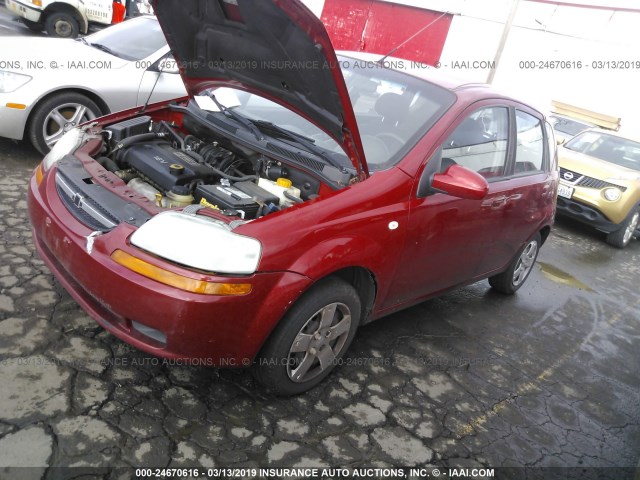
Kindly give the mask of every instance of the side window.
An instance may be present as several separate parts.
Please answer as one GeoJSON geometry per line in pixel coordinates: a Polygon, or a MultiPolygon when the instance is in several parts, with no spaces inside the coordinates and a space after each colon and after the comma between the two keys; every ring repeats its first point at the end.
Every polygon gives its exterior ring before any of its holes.
{"type": "Polygon", "coordinates": [[[463,120],[457,128],[442,145],[442,170],[446,170],[450,165],[458,164],[474,171],[489,179],[502,177],[505,173],[507,153],[508,127],[508,109],[504,107],[488,107],[476,111],[463,120]]]}
{"type": "Polygon", "coordinates": [[[539,172],[543,170],[544,151],[545,147],[541,120],[527,113],[516,110],[516,121],[517,139],[516,160],[514,174],[520,174],[530,172],[539,172]]]}

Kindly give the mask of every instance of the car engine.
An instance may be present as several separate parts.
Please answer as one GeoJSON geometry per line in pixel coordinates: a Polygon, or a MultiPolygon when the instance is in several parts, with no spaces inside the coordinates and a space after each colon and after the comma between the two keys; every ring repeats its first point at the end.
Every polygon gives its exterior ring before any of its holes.
{"type": "Polygon", "coordinates": [[[249,220],[258,218],[316,197],[320,187],[320,180],[301,169],[291,168],[277,160],[257,152],[253,152],[205,129],[200,125],[186,123],[180,129],[164,121],[155,122],[148,116],[141,116],[136,118],[108,126],[103,131],[108,149],[97,161],[124,181],[135,192],[145,197],[159,207],[166,208],[183,207],[194,204],[214,209],[227,216],[235,216],[249,220]]]}

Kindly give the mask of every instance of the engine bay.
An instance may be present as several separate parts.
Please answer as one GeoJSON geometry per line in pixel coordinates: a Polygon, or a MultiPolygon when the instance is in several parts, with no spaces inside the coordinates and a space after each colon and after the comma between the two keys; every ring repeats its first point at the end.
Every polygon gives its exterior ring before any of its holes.
{"type": "Polygon", "coordinates": [[[215,210],[223,215],[248,220],[256,219],[318,197],[322,189],[338,189],[349,184],[354,177],[350,173],[302,156],[300,152],[276,146],[276,141],[269,143],[277,153],[291,155],[294,160],[285,163],[274,155],[266,155],[217,133],[202,123],[185,115],[182,125],[171,124],[166,121],[155,121],[149,116],[145,115],[103,127],[102,134],[106,147],[96,161],[127,184],[130,189],[146,198],[159,208],[178,208],[196,204],[215,210]],[[324,181],[329,176],[330,182],[324,181]]]}

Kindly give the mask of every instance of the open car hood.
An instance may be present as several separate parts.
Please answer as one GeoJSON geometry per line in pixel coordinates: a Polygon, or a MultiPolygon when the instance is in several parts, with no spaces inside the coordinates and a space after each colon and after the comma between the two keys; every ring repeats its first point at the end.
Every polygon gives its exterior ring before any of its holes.
{"type": "Polygon", "coordinates": [[[355,116],[335,52],[322,22],[305,6],[297,0],[153,0],[155,12],[179,67],[187,90],[191,97],[208,88],[224,86],[246,90],[277,102],[303,116],[325,131],[338,142],[349,156],[361,178],[369,175],[355,116]]]}

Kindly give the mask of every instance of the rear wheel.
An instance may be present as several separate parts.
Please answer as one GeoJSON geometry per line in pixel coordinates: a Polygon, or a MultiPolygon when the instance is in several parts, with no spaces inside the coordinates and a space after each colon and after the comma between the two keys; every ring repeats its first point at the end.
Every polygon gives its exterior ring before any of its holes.
{"type": "Polygon", "coordinates": [[[532,270],[538,255],[539,249],[541,245],[541,237],[538,232],[521,250],[506,270],[502,273],[489,278],[489,282],[492,288],[504,294],[514,294],[525,282],[532,270]]]}
{"type": "Polygon", "coordinates": [[[360,320],[361,302],[353,286],[342,280],[336,278],[323,281],[301,297],[285,316],[267,341],[253,367],[255,379],[269,390],[280,395],[295,395],[308,390],[322,381],[335,367],[348,348],[355,334],[360,320]]]}
{"type": "Polygon", "coordinates": [[[79,26],[78,21],[74,18],[72,14],[65,12],[55,12],[48,15],[45,21],[45,27],[46,31],[50,36],[54,36],[62,38],[76,38],[79,33],[79,26]]]}
{"type": "Polygon", "coordinates": [[[92,120],[101,115],[101,111],[94,101],[82,94],[73,92],[63,92],[52,96],[36,107],[31,117],[29,128],[29,137],[31,142],[40,153],[46,154],[57,141],[69,130],[84,122],[92,120]]]}
{"type": "Polygon", "coordinates": [[[636,211],[631,213],[623,223],[620,229],[607,235],[606,241],[611,245],[621,249],[626,247],[632,239],[640,220],[640,212],[636,211]]]}

